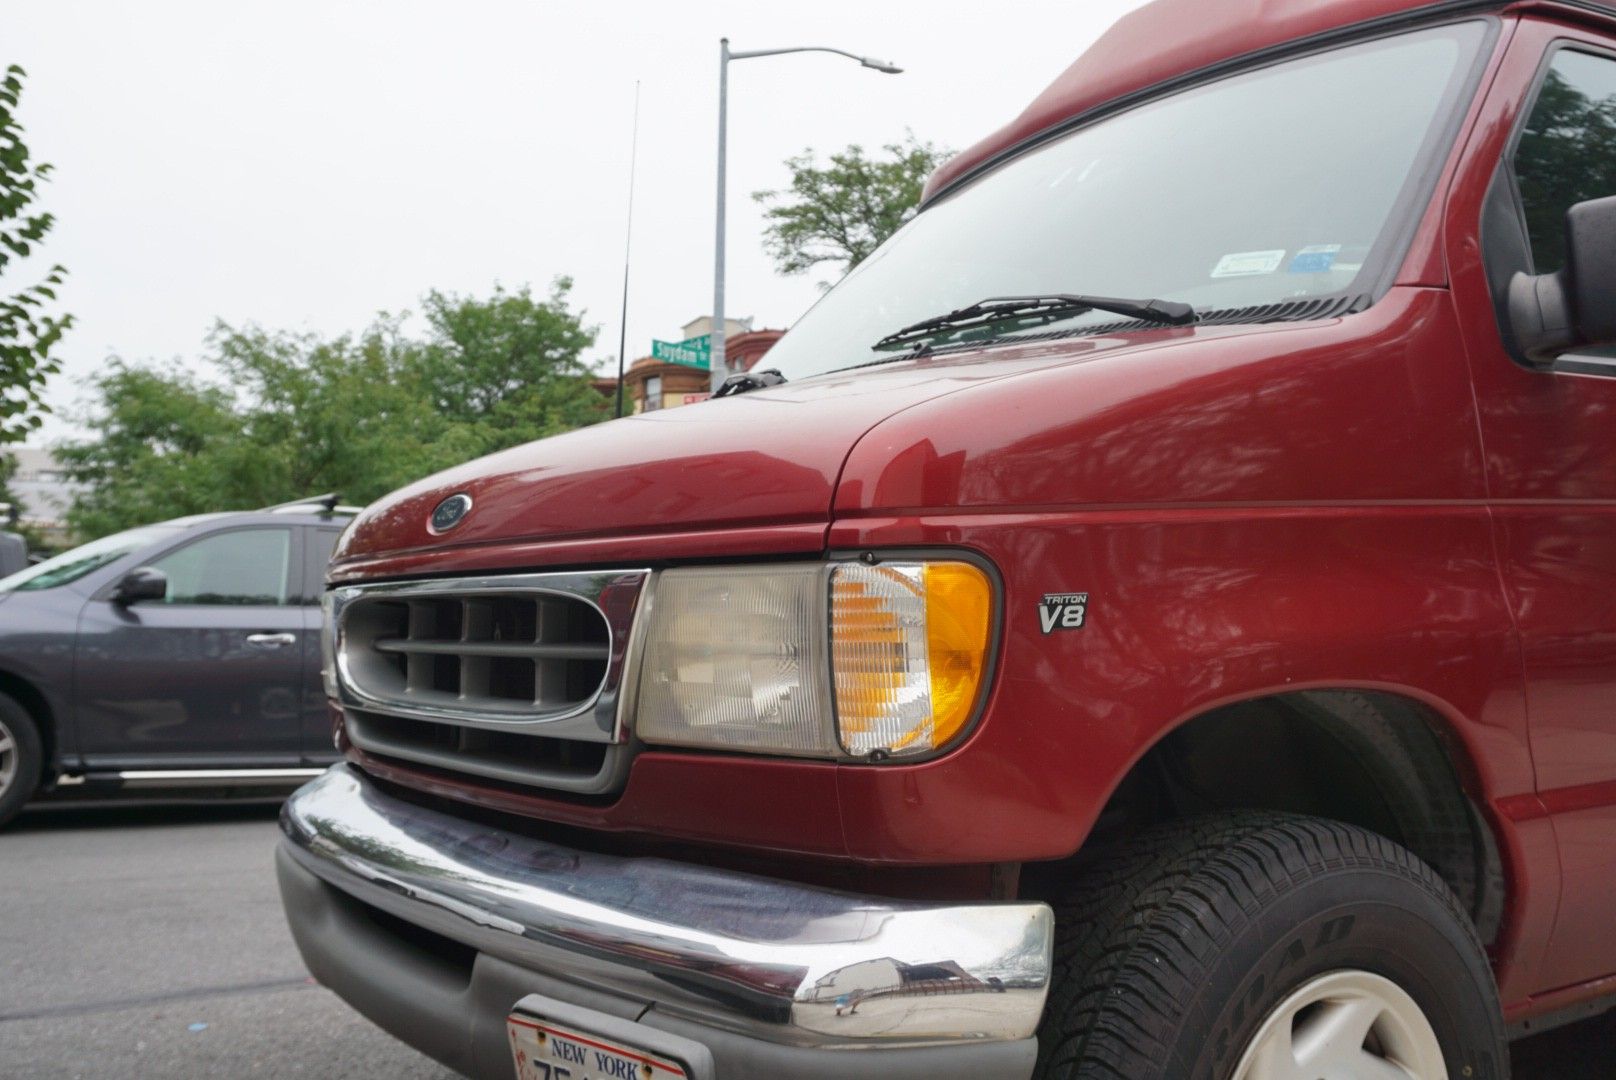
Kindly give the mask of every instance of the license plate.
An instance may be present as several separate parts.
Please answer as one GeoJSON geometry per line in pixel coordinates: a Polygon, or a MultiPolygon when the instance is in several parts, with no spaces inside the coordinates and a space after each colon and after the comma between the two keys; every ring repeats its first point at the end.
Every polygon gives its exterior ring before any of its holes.
{"type": "Polygon", "coordinates": [[[507,1027],[518,1080],[688,1080],[688,1074],[682,1066],[661,1056],[553,1024],[525,1014],[513,1014],[508,1017],[507,1027]]]}

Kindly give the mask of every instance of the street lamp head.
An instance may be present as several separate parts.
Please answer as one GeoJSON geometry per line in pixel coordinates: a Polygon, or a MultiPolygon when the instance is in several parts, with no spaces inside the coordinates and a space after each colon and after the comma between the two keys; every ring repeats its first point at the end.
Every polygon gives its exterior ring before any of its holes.
{"type": "Polygon", "coordinates": [[[903,69],[890,63],[867,57],[860,57],[861,66],[890,74],[901,74],[903,69]]]}

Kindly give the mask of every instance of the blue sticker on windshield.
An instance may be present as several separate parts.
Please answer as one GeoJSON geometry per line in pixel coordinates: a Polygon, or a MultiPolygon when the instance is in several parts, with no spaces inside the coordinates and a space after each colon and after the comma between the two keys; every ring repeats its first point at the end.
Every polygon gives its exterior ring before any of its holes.
{"type": "Polygon", "coordinates": [[[1337,254],[1341,251],[1341,244],[1313,245],[1302,247],[1292,259],[1288,267],[1288,272],[1293,274],[1326,272],[1333,268],[1337,254]]]}

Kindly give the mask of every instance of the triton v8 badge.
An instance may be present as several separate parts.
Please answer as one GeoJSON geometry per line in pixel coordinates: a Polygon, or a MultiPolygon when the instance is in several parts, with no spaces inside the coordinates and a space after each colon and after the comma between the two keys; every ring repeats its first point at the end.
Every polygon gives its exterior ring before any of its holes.
{"type": "Polygon", "coordinates": [[[1071,630],[1083,628],[1085,621],[1089,593],[1051,593],[1043,596],[1039,606],[1040,621],[1043,633],[1048,634],[1055,630],[1071,630]]]}

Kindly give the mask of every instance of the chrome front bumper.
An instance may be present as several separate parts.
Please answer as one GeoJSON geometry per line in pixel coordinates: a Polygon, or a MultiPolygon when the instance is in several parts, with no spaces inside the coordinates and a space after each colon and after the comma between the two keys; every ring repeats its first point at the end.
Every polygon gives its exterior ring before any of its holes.
{"type": "Polygon", "coordinates": [[[925,904],[879,900],[653,858],[628,858],[578,851],[414,805],[386,794],[356,770],[340,764],[299,790],[283,808],[284,856],[320,880],[366,905],[527,971],[716,1029],[773,1043],[832,1050],[1027,1040],[1039,1022],[1050,978],[1054,915],[1044,903],[925,904]]]}

